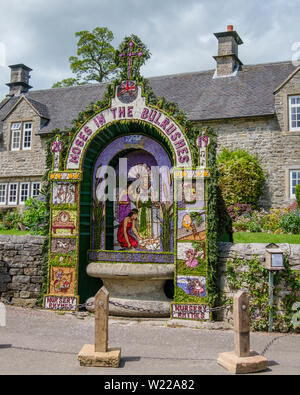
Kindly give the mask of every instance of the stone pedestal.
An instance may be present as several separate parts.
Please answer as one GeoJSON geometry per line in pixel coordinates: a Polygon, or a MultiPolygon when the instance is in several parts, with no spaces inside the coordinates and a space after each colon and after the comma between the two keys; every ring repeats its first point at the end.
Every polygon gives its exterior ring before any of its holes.
{"type": "Polygon", "coordinates": [[[228,370],[232,373],[237,374],[253,373],[263,371],[267,369],[268,365],[268,361],[265,357],[260,355],[254,351],[251,350],[248,357],[239,357],[233,352],[227,352],[219,354],[217,361],[218,364],[222,366],[228,370]]]}
{"type": "MultiPolygon", "coordinates": [[[[174,278],[174,264],[133,264],[111,263],[90,263],[87,268],[87,274],[92,277],[101,278],[106,288],[110,294],[110,302],[135,307],[139,309],[145,309],[146,311],[135,310],[134,308],[124,308],[110,304],[109,309],[109,314],[117,316],[142,317],[170,317],[170,304],[171,300],[167,298],[164,292],[165,281],[174,278]]],[[[94,306],[90,306],[88,310],[94,312],[94,306]]],[[[90,298],[87,302],[93,302],[95,298],[90,298]]]]}
{"type": "Polygon", "coordinates": [[[81,366],[90,367],[105,367],[118,368],[120,363],[121,349],[119,348],[108,348],[107,352],[95,352],[95,345],[91,345],[85,344],[82,349],[78,355],[78,359],[81,366]]]}

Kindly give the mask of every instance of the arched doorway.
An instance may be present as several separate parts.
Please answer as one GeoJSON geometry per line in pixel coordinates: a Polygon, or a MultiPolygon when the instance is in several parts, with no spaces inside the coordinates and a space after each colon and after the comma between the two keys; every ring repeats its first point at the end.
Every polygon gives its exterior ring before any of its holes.
{"type": "Polygon", "coordinates": [[[85,300],[94,295],[99,288],[99,281],[87,275],[86,270],[88,264],[96,256],[90,251],[117,251],[122,249],[117,240],[117,233],[122,217],[132,209],[138,208],[139,212],[137,223],[137,229],[145,241],[140,243],[138,251],[153,252],[173,251],[173,217],[169,219],[169,226],[164,228],[170,231],[167,236],[160,224],[160,200],[167,201],[167,193],[169,199],[173,200],[173,184],[170,171],[174,163],[174,155],[169,147],[161,137],[157,130],[149,125],[140,125],[133,122],[128,125],[118,125],[110,126],[101,137],[101,147],[99,137],[95,137],[95,142],[91,143],[83,161],[83,177],[80,196],[80,213],[79,276],[78,280],[80,299],[85,300]],[[127,176],[127,186],[135,182],[139,175],[140,169],[152,170],[156,180],[152,180],[150,175],[148,181],[157,183],[151,186],[151,190],[156,193],[157,199],[152,195],[153,201],[131,202],[128,207],[126,200],[124,205],[120,204],[119,175],[127,176]],[[101,189],[101,176],[99,168],[109,166],[115,170],[116,180],[116,197],[115,201],[106,200],[104,206],[100,205],[97,199],[97,190],[101,189]],[[126,164],[126,170],[124,175],[124,160],[126,164]],[[102,143],[105,137],[105,144],[102,143]]]}

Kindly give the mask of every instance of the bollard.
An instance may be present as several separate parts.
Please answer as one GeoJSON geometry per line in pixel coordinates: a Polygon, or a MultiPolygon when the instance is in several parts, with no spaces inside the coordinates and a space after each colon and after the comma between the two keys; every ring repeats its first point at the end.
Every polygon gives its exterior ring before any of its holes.
{"type": "Polygon", "coordinates": [[[108,342],[108,324],[109,302],[109,294],[105,287],[102,287],[96,295],[95,300],[95,352],[107,352],[108,342]]]}
{"type": "Polygon", "coordinates": [[[220,353],[216,362],[231,372],[236,374],[247,373],[252,373],[266,370],[268,366],[268,360],[254,351],[250,350],[250,326],[248,293],[244,291],[238,291],[234,297],[234,341],[235,351],[233,352],[220,353]]]}
{"type": "Polygon", "coordinates": [[[109,294],[104,285],[98,292],[95,297],[95,344],[93,345],[88,344],[84,345],[78,356],[79,361],[81,366],[92,367],[111,367],[115,368],[119,367],[121,354],[121,348],[108,348],[108,325],[109,303],[109,294]]]}
{"type": "Polygon", "coordinates": [[[234,297],[234,334],[235,354],[239,357],[245,357],[249,356],[250,352],[250,332],[249,309],[249,305],[248,296],[246,292],[239,291],[234,297]]]}

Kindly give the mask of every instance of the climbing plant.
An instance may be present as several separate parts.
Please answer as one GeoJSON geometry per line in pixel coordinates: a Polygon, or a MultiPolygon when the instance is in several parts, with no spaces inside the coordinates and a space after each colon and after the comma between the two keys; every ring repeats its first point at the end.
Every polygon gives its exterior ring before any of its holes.
{"type": "MultiPolygon", "coordinates": [[[[225,279],[230,291],[235,292],[240,289],[247,289],[249,293],[249,301],[250,323],[252,330],[259,330],[268,331],[268,324],[269,312],[272,312],[273,318],[274,330],[284,332],[293,330],[292,318],[294,313],[292,309],[293,304],[299,300],[300,292],[300,274],[292,270],[289,266],[287,256],[285,256],[284,261],[285,270],[276,272],[274,276],[274,291],[273,289],[274,298],[277,302],[271,308],[269,305],[269,272],[257,257],[250,259],[233,258],[227,261],[225,279]],[[289,292],[282,296],[281,291],[288,290],[289,292]]],[[[232,298],[225,298],[225,304],[232,302],[232,298]]]]}

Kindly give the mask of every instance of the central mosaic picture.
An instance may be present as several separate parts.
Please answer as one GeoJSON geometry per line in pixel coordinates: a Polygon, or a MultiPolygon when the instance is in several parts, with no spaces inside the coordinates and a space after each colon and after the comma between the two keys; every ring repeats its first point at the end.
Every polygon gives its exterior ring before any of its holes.
{"type": "Polygon", "coordinates": [[[165,150],[153,139],[140,135],[131,135],[118,138],[103,151],[96,162],[94,177],[94,240],[93,249],[144,251],[172,251],[173,229],[172,215],[173,211],[172,180],[170,172],[171,162],[165,150]],[[116,191],[112,202],[106,199],[109,187],[107,180],[107,162],[115,172],[116,191]]]}

